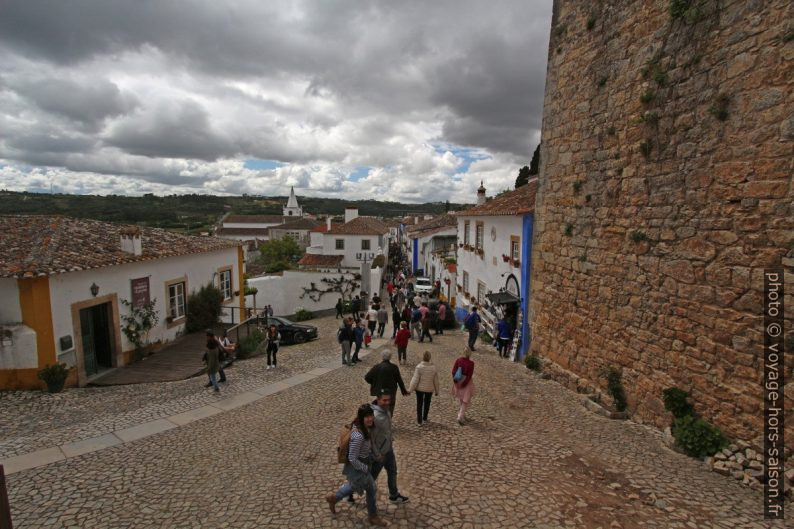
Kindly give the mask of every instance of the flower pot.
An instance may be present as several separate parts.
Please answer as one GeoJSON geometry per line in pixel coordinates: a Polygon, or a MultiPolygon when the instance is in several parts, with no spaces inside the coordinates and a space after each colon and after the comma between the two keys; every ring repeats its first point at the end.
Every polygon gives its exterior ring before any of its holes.
{"type": "Polygon", "coordinates": [[[65,379],[60,380],[52,380],[46,381],[47,389],[49,393],[58,393],[62,391],[65,385],[65,379]]]}

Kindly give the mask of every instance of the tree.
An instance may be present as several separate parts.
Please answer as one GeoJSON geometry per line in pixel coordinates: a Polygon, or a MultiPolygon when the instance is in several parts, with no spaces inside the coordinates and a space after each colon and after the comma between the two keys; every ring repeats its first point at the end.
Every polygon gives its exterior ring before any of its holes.
{"type": "Polygon", "coordinates": [[[540,154],[540,143],[534,151],[533,156],[530,163],[529,172],[530,176],[539,174],[540,154]]]}
{"type": "Polygon", "coordinates": [[[186,331],[189,333],[196,332],[214,326],[218,321],[222,311],[223,295],[220,290],[211,283],[203,286],[197,291],[192,292],[187,298],[186,317],[186,331]]]}
{"type": "Polygon", "coordinates": [[[259,262],[265,266],[265,271],[268,273],[280,272],[293,266],[300,258],[302,253],[300,248],[296,241],[288,237],[281,239],[274,239],[266,242],[259,246],[260,255],[259,262]]]}
{"type": "Polygon", "coordinates": [[[529,179],[530,174],[530,170],[528,166],[523,166],[519,171],[515,184],[515,188],[518,188],[522,186],[527,184],[529,179]]]}

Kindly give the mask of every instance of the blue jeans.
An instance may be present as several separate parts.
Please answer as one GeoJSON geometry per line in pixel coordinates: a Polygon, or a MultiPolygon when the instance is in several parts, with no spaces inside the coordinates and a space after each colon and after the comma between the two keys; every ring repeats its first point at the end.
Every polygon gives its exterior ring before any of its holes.
{"type": "Polygon", "coordinates": [[[478,330],[476,329],[471,329],[469,330],[469,334],[468,345],[469,349],[474,350],[474,345],[478,336],[478,330]]]}
{"type": "Polygon", "coordinates": [[[396,497],[399,493],[397,485],[397,467],[396,458],[393,450],[391,450],[385,454],[383,462],[374,461],[372,465],[372,475],[375,481],[377,479],[381,470],[385,467],[387,474],[387,481],[390,499],[396,497]]]}
{"type": "Polygon", "coordinates": [[[217,377],[217,373],[209,373],[208,376],[209,376],[209,380],[215,390],[219,390],[219,388],[218,383],[216,379],[217,377]]]}
{"type": "MultiPolygon", "coordinates": [[[[367,508],[369,516],[377,515],[377,509],[375,495],[374,481],[370,481],[365,488],[367,508]]],[[[349,482],[342,485],[336,493],[336,500],[339,501],[346,497],[350,496],[354,492],[352,486],[349,482]]]]}

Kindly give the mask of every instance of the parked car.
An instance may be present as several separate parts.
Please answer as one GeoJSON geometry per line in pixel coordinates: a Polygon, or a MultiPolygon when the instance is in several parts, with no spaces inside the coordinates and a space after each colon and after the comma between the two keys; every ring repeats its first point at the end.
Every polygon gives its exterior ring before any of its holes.
{"type": "Polygon", "coordinates": [[[433,285],[431,279],[427,277],[417,277],[415,281],[414,288],[415,293],[430,293],[433,289],[433,285]]]}
{"type": "MultiPolygon", "coordinates": [[[[267,319],[267,326],[275,325],[281,335],[281,340],[283,344],[299,344],[318,338],[318,332],[317,327],[301,323],[296,323],[282,317],[273,316],[267,319]]],[[[264,318],[260,318],[261,323],[264,324],[264,318]]]]}

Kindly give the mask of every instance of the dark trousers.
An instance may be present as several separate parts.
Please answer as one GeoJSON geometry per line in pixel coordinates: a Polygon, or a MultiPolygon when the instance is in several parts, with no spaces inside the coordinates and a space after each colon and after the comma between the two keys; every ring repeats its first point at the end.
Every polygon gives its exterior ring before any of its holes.
{"type": "Polygon", "coordinates": [[[395,321],[393,325],[393,334],[392,338],[396,337],[396,333],[398,332],[400,325],[399,319],[398,321],[395,321]]]}
{"type": "Polygon", "coordinates": [[[336,317],[337,319],[341,317],[342,318],[344,318],[344,316],[343,312],[341,308],[337,308],[336,311],[336,317]]]}
{"type": "Polygon", "coordinates": [[[501,338],[497,338],[497,349],[499,353],[500,357],[507,357],[510,343],[510,338],[503,338],[499,337],[501,338]]]}
{"type": "Polygon", "coordinates": [[[268,343],[267,348],[267,365],[271,365],[275,367],[277,362],[276,356],[278,351],[278,343],[268,343]],[[272,357],[272,362],[271,360],[272,357]]]}
{"type": "Polygon", "coordinates": [[[225,382],[226,380],[226,378],[224,370],[221,363],[219,366],[219,372],[218,370],[219,378],[219,382],[225,382]]]}
{"type": "Polygon", "coordinates": [[[384,460],[382,462],[374,461],[372,467],[372,475],[375,481],[376,481],[382,469],[386,468],[387,476],[387,480],[389,491],[389,497],[394,498],[398,496],[399,492],[397,486],[397,469],[396,458],[393,450],[389,450],[384,456],[384,460]]]}
{"type": "Polygon", "coordinates": [[[377,329],[378,336],[382,338],[383,336],[386,324],[386,322],[382,322],[384,323],[378,323],[378,331],[377,329]]]}
{"type": "Polygon", "coordinates": [[[471,329],[467,332],[469,332],[468,345],[469,349],[473,351],[474,350],[474,346],[479,333],[477,329],[471,329]]]}
{"type": "Polygon", "coordinates": [[[429,409],[431,404],[432,392],[423,392],[416,390],[417,410],[417,422],[420,424],[427,421],[429,409]]]}
{"type": "Polygon", "coordinates": [[[438,318],[435,325],[436,329],[436,334],[443,334],[443,320],[440,318],[438,318]]]}
{"type": "Polygon", "coordinates": [[[429,331],[429,327],[423,327],[422,329],[422,333],[420,337],[419,341],[423,343],[425,336],[429,339],[430,342],[433,342],[432,337],[429,331]]]}
{"type": "Polygon", "coordinates": [[[376,321],[369,321],[368,323],[368,327],[371,336],[374,336],[376,331],[377,323],[376,321]]]}
{"type": "Polygon", "coordinates": [[[356,342],[355,344],[355,348],[352,357],[352,361],[358,362],[360,360],[359,359],[358,355],[361,348],[362,342],[356,342]]]}

